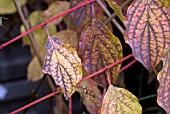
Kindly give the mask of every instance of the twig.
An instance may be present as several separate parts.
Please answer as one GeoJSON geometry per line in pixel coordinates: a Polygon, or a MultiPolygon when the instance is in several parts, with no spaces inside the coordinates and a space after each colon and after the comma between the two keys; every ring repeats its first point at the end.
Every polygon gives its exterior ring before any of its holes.
{"type": "Polygon", "coordinates": [[[158,94],[154,94],[152,95],[151,95],[139,98],[138,100],[140,101],[144,100],[158,96],[156,95],[158,94]]]}
{"type": "Polygon", "coordinates": [[[18,109],[8,114],[15,114],[20,112],[38,103],[53,96],[61,92],[59,91],[61,90],[56,90],[58,91],[52,92],[52,93],[45,96],[27,105],[25,105],[25,106],[18,109]]]}
{"type": "Polygon", "coordinates": [[[138,61],[136,60],[134,60],[119,70],[119,74],[120,73],[131,66],[132,65],[138,61]]]}
{"type": "MultiPolygon", "coordinates": [[[[77,9],[81,7],[83,7],[83,6],[95,1],[96,0],[91,0],[84,2],[66,11],[58,15],[53,17],[46,21],[44,21],[44,24],[47,24],[59,18],[60,17],[61,17],[77,9]]],[[[43,23],[40,24],[25,32],[20,35],[5,43],[0,45],[0,49],[1,49],[10,44],[21,38],[31,32],[32,32],[37,29],[43,26],[43,23]]]]}
{"type": "MultiPolygon", "coordinates": [[[[30,98],[30,102],[34,101],[37,96],[37,94],[39,90],[47,76],[45,73],[44,75],[37,87],[34,89],[32,93],[30,98]]],[[[23,111],[23,114],[26,114],[29,108],[27,108],[27,109],[23,111]]]]}
{"type": "Polygon", "coordinates": [[[109,85],[111,85],[110,74],[108,70],[109,70],[109,68],[106,72],[107,78],[109,85]]]}
{"type": "MultiPolygon", "coordinates": [[[[21,8],[17,1],[18,0],[13,0],[13,2],[18,12],[24,26],[27,32],[30,28],[31,28],[29,24],[25,18],[21,8]]],[[[29,38],[30,41],[33,47],[34,52],[36,55],[41,66],[42,66],[43,63],[38,51],[37,46],[37,45],[33,36],[33,33],[32,32],[28,34],[29,38]]],[[[47,76],[48,75],[44,75],[42,79],[41,80],[38,85],[32,93],[31,96],[30,100],[31,102],[34,101],[41,86],[45,80],[47,76]]],[[[51,88],[54,88],[53,91],[56,89],[52,86],[52,82],[49,78],[48,80],[48,84],[49,84],[51,88]]],[[[26,110],[22,113],[27,114],[25,113],[29,110],[28,109],[26,110]]]]}
{"type": "MultiPolygon", "coordinates": [[[[92,15],[93,18],[95,18],[95,12],[94,8],[93,3],[90,3],[91,7],[92,15]]],[[[91,0],[87,0],[89,1],[91,0]]]]}
{"type": "Polygon", "coordinates": [[[72,97],[70,97],[69,102],[69,114],[72,114],[72,97]]]}
{"type": "MultiPolygon", "coordinates": [[[[109,17],[104,23],[105,24],[106,24],[112,19],[115,17],[116,17],[116,13],[115,12],[110,16],[109,17]]],[[[133,0],[126,0],[121,6],[122,9],[133,0]]]]}
{"type": "Polygon", "coordinates": [[[120,63],[129,58],[133,56],[133,54],[131,54],[117,61],[116,62],[109,65],[104,68],[103,68],[96,72],[87,76],[79,81],[80,82],[81,82],[90,78],[98,74],[103,72],[112,67],[120,63]]]}
{"type": "MultiPolygon", "coordinates": [[[[18,2],[16,1],[18,0],[13,0],[13,2],[18,12],[24,26],[27,32],[30,28],[29,25],[26,20],[20,6],[18,2]]],[[[33,33],[29,33],[29,35],[28,33],[29,39],[33,47],[34,52],[36,55],[40,64],[42,65],[42,61],[40,56],[38,52],[37,45],[33,36],[33,33]]]]}
{"type": "MultiPolygon", "coordinates": [[[[100,0],[96,0],[97,2],[108,16],[109,16],[110,18],[111,14],[108,10],[102,3],[100,0]]],[[[124,34],[124,30],[118,22],[113,18],[112,21],[122,34],[124,34]]]]}
{"type": "MultiPolygon", "coordinates": [[[[15,114],[23,110],[25,110],[25,109],[30,107],[40,102],[41,101],[42,101],[55,95],[59,93],[60,91],[61,90],[57,90],[57,91],[52,93],[48,95],[33,102],[25,106],[10,113],[11,114],[15,114]]],[[[105,71],[105,70],[114,66],[120,63],[129,58],[133,56],[132,54],[131,54],[127,56],[118,61],[117,61],[114,63],[108,66],[106,66],[106,68],[101,69],[98,71],[90,75],[89,75],[81,80],[79,81],[81,82],[85,80],[89,79],[94,76],[100,73],[105,71]]]]}

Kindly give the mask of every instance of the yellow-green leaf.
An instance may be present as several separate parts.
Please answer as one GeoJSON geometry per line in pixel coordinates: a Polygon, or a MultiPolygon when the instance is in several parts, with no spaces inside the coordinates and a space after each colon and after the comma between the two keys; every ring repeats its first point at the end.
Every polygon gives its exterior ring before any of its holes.
{"type": "Polygon", "coordinates": [[[112,0],[106,0],[111,8],[115,11],[116,14],[122,22],[124,24],[125,17],[123,15],[122,10],[120,6],[116,4],[117,3],[112,0]]]}
{"type": "MultiPolygon", "coordinates": [[[[34,56],[30,63],[29,64],[27,68],[27,77],[28,81],[34,81],[32,82],[37,81],[41,79],[42,79],[43,75],[41,67],[42,67],[39,62],[37,56],[34,56]]],[[[42,60],[44,60],[45,52],[45,48],[41,48],[43,49],[39,52],[39,54],[42,60]]]]}
{"type": "Polygon", "coordinates": [[[68,43],[74,48],[78,50],[79,42],[79,38],[77,37],[77,33],[75,31],[69,30],[65,30],[58,32],[51,36],[56,37],[57,37],[62,40],[68,43]]]}
{"type": "Polygon", "coordinates": [[[83,97],[83,103],[90,114],[98,114],[98,108],[100,108],[101,108],[102,95],[99,89],[98,88],[97,82],[96,84],[95,82],[91,80],[86,80],[84,81],[80,83],[79,82],[79,86],[80,86],[90,91],[90,92],[87,93],[85,90],[85,92],[81,91],[79,92],[82,93],[83,97]],[[96,106],[98,107],[97,109],[96,106]],[[90,82],[88,81],[92,81],[90,82]],[[89,84],[91,83],[91,85],[89,84]],[[88,94],[89,93],[91,94],[88,94]],[[87,95],[84,95],[85,94],[87,95]]]}
{"type": "MultiPolygon", "coordinates": [[[[32,32],[35,39],[35,41],[37,45],[36,49],[37,48],[40,52],[42,49],[43,47],[44,49],[42,50],[45,50],[45,46],[44,46],[47,39],[47,34],[44,28],[40,28],[38,29],[33,32],[32,32]]],[[[34,11],[36,12],[32,12],[29,16],[30,23],[32,27],[37,25],[41,23],[42,23],[43,19],[42,18],[42,12],[40,11],[34,11]]],[[[29,39],[27,35],[23,37],[22,40],[24,45],[29,45],[33,56],[35,55],[33,51],[33,48],[29,39]]],[[[56,28],[53,24],[49,23],[48,25],[49,31],[50,29],[50,34],[52,34],[52,35],[56,32],[56,28]]],[[[21,27],[21,32],[25,32],[25,29],[23,25],[21,27]]]]}
{"type": "MultiPolygon", "coordinates": [[[[1,0],[0,3],[0,14],[8,14],[15,13],[17,11],[13,2],[13,0],[1,0]]],[[[26,4],[27,0],[17,0],[18,4],[19,2],[20,7],[21,7],[26,4]]]]}
{"type": "Polygon", "coordinates": [[[170,8],[170,0],[164,0],[165,3],[169,5],[170,8]]]}
{"type": "MultiPolygon", "coordinates": [[[[120,42],[118,38],[113,35],[104,24],[100,23],[97,19],[92,19],[92,21],[90,22],[82,33],[81,36],[80,49],[81,47],[81,54],[82,62],[85,68],[88,72],[90,74],[91,74],[108,65],[109,65],[122,58],[123,54],[122,53],[122,47],[120,42]]],[[[91,78],[94,80],[100,85],[106,88],[107,88],[109,84],[108,83],[107,77],[105,72],[91,78]]],[[[109,74],[111,74],[111,83],[114,84],[117,78],[118,72],[119,69],[121,64],[119,64],[108,70],[110,71],[109,74]]]]}
{"type": "Polygon", "coordinates": [[[104,97],[102,105],[101,114],[142,114],[142,108],[138,101],[138,99],[131,93],[129,91],[122,88],[115,87],[112,85],[110,85],[104,97]]]}
{"type": "Polygon", "coordinates": [[[94,99],[95,97],[94,91],[90,88],[88,87],[77,85],[76,87],[76,91],[78,91],[81,95],[87,99],[94,99]]]}
{"type": "Polygon", "coordinates": [[[0,26],[4,26],[2,24],[2,18],[0,16],[0,26]]]}
{"type": "MultiPolygon", "coordinates": [[[[43,17],[46,17],[44,18],[48,19],[54,16],[58,15],[63,12],[69,9],[70,7],[70,6],[69,2],[63,1],[58,1],[54,2],[49,6],[47,10],[46,10],[42,13],[43,17]]],[[[64,16],[61,17],[52,22],[54,25],[55,25],[61,22],[64,16]]]]}
{"type": "Polygon", "coordinates": [[[165,56],[164,58],[163,56],[163,67],[161,71],[159,73],[157,77],[158,81],[159,81],[160,85],[158,89],[158,93],[157,100],[158,104],[168,113],[166,114],[170,114],[170,51],[168,50],[165,56]]]}
{"type": "Polygon", "coordinates": [[[144,65],[147,70],[152,71],[157,65],[161,60],[161,59],[165,54],[165,49],[169,47],[168,46],[170,43],[170,7],[161,0],[134,0],[128,10],[125,23],[126,27],[125,37],[126,43],[127,43],[131,46],[133,53],[134,57],[144,65]]]}
{"type": "Polygon", "coordinates": [[[82,70],[81,61],[77,54],[76,50],[70,46],[71,45],[61,40],[60,39],[49,36],[47,37],[49,37],[46,44],[46,54],[44,62],[42,69],[43,73],[48,74],[52,76],[56,84],[56,85],[60,85],[60,88],[61,86],[63,92],[66,99],[70,98],[73,93],[75,92],[75,88],[78,82],[81,80],[82,76],[82,70]]]}
{"type": "MultiPolygon", "coordinates": [[[[37,58],[37,56],[33,56],[33,58],[29,64],[27,70],[27,79],[30,81],[37,81],[42,78],[43,74],[41,68],[41,66],[37,58]]],[[[53,37],[57,37],[58,35],[59,39],[63,40],[68,43],[73,47],[77,49],[78,47],[78,42],[79,42],[76,32],[69,30],[65,30],[58,32],[53,35],[53,37]]],[[[46,39],[43,35],[42,38],[38,39],[34,39],[36,40],[37,43],[38,41],[38,47],[42,47],[41,48],[37,48],[40,49],[39,53],[42,60],[44,60],[45,52],[45,42],[47,38],[46,39]]],[[[27,41],[25,43],[29,41],[29,39],[23,41],[27,41]]],[[[45,28],[42,28],[43,32],[46,32],[43,29],[45,28]]],[[[46,38],[48,36],[44,33],[41,34],[45,34],[46,38]]]]}

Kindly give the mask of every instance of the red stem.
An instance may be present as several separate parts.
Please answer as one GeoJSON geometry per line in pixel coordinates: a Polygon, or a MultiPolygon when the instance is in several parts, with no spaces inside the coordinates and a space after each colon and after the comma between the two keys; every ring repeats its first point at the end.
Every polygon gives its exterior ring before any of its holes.
{"type": "Polygon", "coordinates": [[[106,71],[107,78],[109,85],[111,85],[110,74],[106,71]]]}
{"type": "Polygon", "coordinates": [[[134,60],[119,70],[119,74],[120,73],[131,66],[132,65],[138,61],[136,60],[134,60]]]}
{"type": "Polygon", "coordinates": [[[8,114],[16,114],[34,105],[42,101],[55,95],[59,93],[60,91],[61,90],[56,90],[58,91],[52,92],[52,93],[45,96],[33,102],[18,109],[8,114]]]}
{"type": "MultiPolygon", "coordinates": [[[[57,90],[57,91],[43,97],[27,105],[25,105],[25,106],[18,109],[8,114],[14,114],[19,113],[19,112],[24,110],[42,101],[55,95],[59,93],[60,91],[61,90],[57,90]]],[[[118,61],[117,61],[114,63],[110,65],[105,67],[106,68],[101,69],[98,71],[90,75],[89,75],[81,80],[79,81],[81,82],[85,80],[89,79],[94,76],[102,72],[103,72],[109,68],[110,68],[120,63],[129,58],[133,56],[132,54],[131,54],[127,56],[118,61]]],[[[127,65],[128,67],[126,67],[126,66],[119,70],[121,71],[121,72],[127,68],[134,63],[137,62],[135,60],[133,61],[127,65]]]]}
{"type": "Polygon", "coordinates": [[[116,62],[109,65],[104,68],[103,68],[96,72],[87,76],[86,77],[81,79],[79,82],[81,82],[90,78],[105,71],[106,70],[120,63],[129,58],[133,56],[133,54],[131,54],[117,61],[116,62]]]}
{"type": "Polygon", "coordinates": [[[0,49],[1,49],[10,44],[21,38],[31,32],[32,32],[37,29],[41,27],[45,24],[47,24],[53,21],[58,18],[63,16],[79,8],[90,3],[94,2],[96,0],[90,0],[85,2],[84,2],[66,11],[58,15],[53,17],[48,20],[43,22],[43,23],[40,24],[25,32],[20,35],[5,43],[1,45],[0,44],[0,49]]]}
{"type": "Polygon", "coordinates": [[[72,97],[70,97],[69,102],[69,114],[72,114],[72,97]]]}

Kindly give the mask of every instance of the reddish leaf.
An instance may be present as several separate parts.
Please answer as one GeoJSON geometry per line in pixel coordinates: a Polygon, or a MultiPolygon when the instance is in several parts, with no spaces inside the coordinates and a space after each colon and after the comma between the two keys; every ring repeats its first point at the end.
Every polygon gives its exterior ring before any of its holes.
{"type": "Polygon", "coordinates": [[[161,71],[159,73],[157,77],[160,84],[159,88],[158,89],[158,94],[157,101],[160,106],[168,113],[166,114],[170,114],[170,52],[168,51],[166,55],[163,59],[163,67],[161,71]]]}
{"type": "Polygon", "coordinates": [[[61,40],[57,38],[51,37],[49,35],[49,39],[47,40],[46,47],[46,54],[42,70],[43,72],[43,73],[51,75],[55,81],[56,85],[60,85],[64,93],[64,95],[66,98],[66,99],[70,97],[75,91],[76,84],[81,80],[82,76],[82,70],[81,61],[78,56],[76,50],[69,45],[71,44],[65,43],[61,40]]]}
{"type": "Polygon", "coordinates": [[[170,9],[167,4],[166,4],[161,0],[134,0],[128,10],[126,19],[125,23],[126,27],[125,38],[126,41],[131,47],[135,58],[141,62],[145,67],[147,70],[152,71],[157,65],[161,60],[162,56],[164,56],[165,52],[165,49],[169,47],[168,46],[170,42],[170,24],[169,19],[170,21],[170,9]]]}
{"type": "Polygon", "coordinates": [[[142,108],[138,101],[138,99],[131,93],[129,91],[122,88],[115,87],[112,85],[110,85],[104,97],[102,105],[101,114],[142,114],[142,108]]]}
{"type": "MultiPolygon", "coordinates": [[[[86,5],[72,12],[71,15],[74,20],[75,24],[75,26],[81,26],[87,23],[90,19],[92,17],[90,5],[86,5]]],[[[71,3],[71,7],[72,7],[76,6],[86,0],[75,0],[71,3]]]]}
{"type": "MultiPolygon", "coordinates": [[[[90,22],[82,33],[81,36],[81,41],[80,43],[81,47],[81,51],[82,61],[84,66],[88,72],[90,74],[91,74],[108,65],[122,58],[122,49],[121,44],[117,37],[114,36],[108,29],[108,28],[97,20],[96,19],[92,19],[92,21],[90,22]]],[[[97,76],[91,78],[99,83],[97,84],[99,84],[104,87],[108,87],[108,85],[106,73],[102,73],[97,76]]],[[[120,67],[120,63],[109,70],[111,75],[111,83],[114,84],[117,78],[118,71],[120,67]]]]}
{"type": "MultiPolygon", "coordinates": [[[[69,24],[70,28],[75,29],[78,34],[80,33],[81,35],[81,33],[84,28],[92,18],[92,11],[90,3],[89,5],[86,5],[80,8],[79,8],[71,13],[71,18],[72,16],[71,21],[69,17],[69,21],[68,19],[66,23],[68,23],[68,21],[72,22],[69,24]]],[[[99,4],[97,4],[93,3],[95,14],[96,18],[102,22],[104,22],[107,18],[108,17],[104,16],[104,12],[101,8],[99,4]]],[[[73,0],[71,4],[71,8],[72,7],[76,6],[80,4],[84,1],[87,1],[85,0],[73,0]]],[[[112,25],[113,24],[109,23],[106,25],[108,26],[111,31],[112,29],[112,25]]],[[[103,1],[101,1],[103,5],[107,6],[105,2],[103,1]]]]}

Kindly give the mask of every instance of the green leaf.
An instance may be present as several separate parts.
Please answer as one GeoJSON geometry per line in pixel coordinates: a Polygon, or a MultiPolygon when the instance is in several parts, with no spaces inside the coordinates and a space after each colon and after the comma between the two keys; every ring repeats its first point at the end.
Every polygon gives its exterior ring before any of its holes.
{"type": "MultiPolygon", "coordinates": [[[[45,50],[45,45],[44,47],[45,44],[47,39],[47,35],[45,30],[44,28],[40,28],[38,29],[33,32],[32,32],[35,39],[36,45],[37,43],[37,48],[39,51],[44,50],[45,50]],[[44,49],[42,49],[43,47],[44,49]]],[[[40,11],[36,11],[32,12],[29,16],[29,20],[30,20],[31,27],[35,26],[41,23],[42,23],[43,19],[42,18],[42,12],[40,11]]],[[[35,53],[34,53],[32,45],[27,35],[23,37],[22,40],[24,45],[29,45],[33,56],[35,56],[35,53]]],[[[56,27],[51,23],[49,23],[48,26],[50,34],[52,34],[53,35],[56,31],[56,27]]],[[[25,32],[25,29],[23,25],[22,25],[20,29],[22,33],[25,32]]]]}
{"type": "MultiPolygon", "coordinates": [[[[42,67],[39,62],[37,56],[34,56],[31,61],[28,65],[27,70],[27,77],[28,81],[33,81],[34,82],[39,80],[42,79],[43,75],[41,67],[42,67]]],[[[44,60],[45,52],[45,48],[42,48],[39,52],[39,54],[42,60],[44,60]]]]}
{"type": "Polygon", "coordinates": [[[2,24],[2,18],[0,16],[0,26],[4,26],[2,24]]]}
{"type": "Polygon", "coordinates": [[[142,114],[142,108],[138,101],[138,99],[131,93],[129,91],[122,88],[115,87],[112,85],[110,85],[104,97],[102,105],[101,114],[142,114]]]}
{"type": "MultiPolygon", "coordinates": [[[[92,19],[92,21],[90,22],[82,33],[81,36],[81,40],[80,44],[81,48],[81,54],[82,62],[85,68],[88,72],[88,74],[91,74],[108,65],[109,65],[122,58],[122,49],[121,44],[118,38],[113,35],[104,24],[100,23],[97,19],[92,19]]],[[[108,83],[106,74],[105,72],[91,78],[94,80],[99,84],[104,87],[107,88],[109,84],[108,83]]],[[[111,83],[114,84],[117,78],[118,72],[119,69],[121,64],[119,64],[108,70],[110,71],[109,74],[111,74],[111,83]]]]}
{"type": "Polygon", "coordinates": [[[116,4],[117,3],[112,0],[106,0],[111,8],[115,11],[116,14],[122,22],[124,24],[125,17],[123,15],[122,10],[120,6],[116,4]]]}
{"type": "MultiPolygon", "coordinates": [[[[0,14],[8,14],[15,13],[17,11],[13,2],[13,0],[1,0],[0,3],[0,14]]],[[[20,4],[20,8],[21,7],[26,4],[27,0],[18,0],[16,1],[20,4]]]]}
{"type": "Polygon", "coordinates": [[[157,65],[161,60],[161,58],[165,55],[165,51],[169,44],[170,47],[170,7],[161,0],[134,0],[131,5],[128,9],[127,15],[125,23],[126,27],[125,37],[126,43],[127,43],[131,46],[133,53],[134,57],[143,64],[145,68],[149,70],[151,72],[157,65]]]}
{"type": "Polygon", "coordinates": [[[170,0],[164,0],[164,1],[170,8],[170,0]]]}
{"type": "Polygon", "coordinates": [[[76,84],[81,80],[82,76],[82,68],[81,61],[77,54],[76,50],[70,46],[71,45],[61,40],[60,39],[49,36],[48,35],[49,39],[47,40],[46,47],[46,54],[42,70],[43,73],[48,74],[52,76],[56,84],[56,85],[60,85],[66,99],[70,98],[71,96],[75,91],[76,84]]]}
{"type": "Polygon", "coordinates": [[[160,85],[157,91],[158,91],[157,101],[158,103],[167,113],[168,114],[170,113],[170,52],[169,49],[165,56],[164,58],[163,56],[163,67],[162,69],[157,76],[158,82],[159,80],[160,85]]]}

